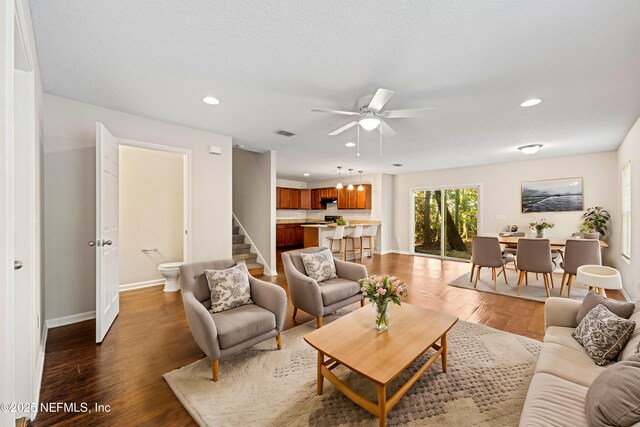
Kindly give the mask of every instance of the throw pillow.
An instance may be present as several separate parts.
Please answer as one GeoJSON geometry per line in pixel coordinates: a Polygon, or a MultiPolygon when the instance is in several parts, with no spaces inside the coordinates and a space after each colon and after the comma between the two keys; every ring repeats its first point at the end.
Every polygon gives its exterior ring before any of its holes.
{"type": "Polygon", "coordinates": [[[231,309],[242,305],[253,304],[251,297],[249,279],[249,274],[246,265],[240,264],[224,270],[205,270],[205,274],[211,294],[211,305],[210,312],[215,313],[231,309]]]}
{"type": "Polygon", "coordinates": [[[626,344],[635,328],[635,322],[620,317],[610,311],[604,304],[599,304],[588,313],[573,332],[572,336],[584,347],[588,354],[596,364],[602,366],[607,364],[618,355],[620,351],[626,344]]]}
{"type": "Polygon", "coordinates": [[[636,353],[640,353],[640,326],[638,326],[640,323],[640,300],[636,304],[636,309],[629,319],[636,322],[636,327],[627,344],[620,353],[618,357],[618,361],[626,360],[636,353]]]}
{"type": "Polygon", "coordinates": [[[585,400],[585,407],[588,423],[591,427],[600,426],[630,426],[640,421],[640,354],[636,354],[625,361],[619,362],[599,374],[588,389],[585,400]]]}
{"type": "Polygon", "coordinates": [[[608,299],[594,292],[589,292],[585,297],[576,316],[576,322],[578,325],[588,313],[599,304],[603,304],[605,306],[616,315],[628,320],[635,310],[635,304],[630,302],[613,300],[614,299],[608,299]]]}
{"type": "Polygon", "coordinates": [[[326,249],[321,251],[312,253],[300,253],[306,271],[308,276],[317,282],[320,282],[336,278],[337,277],[335,265],[333,257],[329,249],[326,249]]]}

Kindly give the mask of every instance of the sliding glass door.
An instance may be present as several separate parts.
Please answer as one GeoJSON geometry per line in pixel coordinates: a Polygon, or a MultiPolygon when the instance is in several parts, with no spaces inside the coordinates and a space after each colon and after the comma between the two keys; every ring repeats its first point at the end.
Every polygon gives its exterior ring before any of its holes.
{"type": "Polygon", "coordinates": [[[414,253],[459,259],[470,259],[471,238],[478,233],[478,210],[479,188],[475,186],[468,187],[440,188],[413,191],[414,245],[414,253]]]}

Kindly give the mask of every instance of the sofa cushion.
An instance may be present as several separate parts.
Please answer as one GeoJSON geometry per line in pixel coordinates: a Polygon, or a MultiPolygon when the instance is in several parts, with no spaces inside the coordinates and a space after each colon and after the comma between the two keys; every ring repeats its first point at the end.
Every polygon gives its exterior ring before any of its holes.
{"type": "Polygon", "coordinates": [[[276,319],[273,313],[256,305],[251,304],[212,314],[213,319],[217,330],[220,348],[225,349],[241,343],[252,338],[268,332],[276,328],[276,319]]]}
{"type": "Polygon", "coordinates": [[[583,386],[588,387],[599,374],[607,368],[596,365],[583,349],[579,350],[567,347],[563,345],[551,342],[545,342],[542,347],[535,370],[536,373],[546,373],[583,386]]]}
{"type": "Polygon", "coordinates": [[[337,277],[335,265],[332,254],[329,249],[326,249],[321,251],[312,253],[300,253],[307,275],[316,282],[320,282],[336,278],[337,277]]]}
{"type": "Polygon", "coordinates": [[[587,418],[590,426],[630,426],[640,421],[640,354],[636,354],[627,360],[617,363],[602,373],[596,378],[587,392],[585,406],[587,418]]]}
{"type": "Polygon", "coordinates": [[[587,355],[586,351],[583,346],[572,337],[572,334],[575,329],[576,328],[553,326],[549,326],[545,332],[544,342],[549,342],[558,344],[569,348],[577,351],[586,355],[587,355]]]}
{"type": "Polygon", "coordinates": [[[241,264],[230,268],[222,270],[205,270],[205,273],[211,294],[210,305],[209,311],[213,313],[220,312],[234,308],[246,304],[254,304],[251,299],[250,286],[248,277],[249,273],[245,264],[241,264]]]}
{"type": "Polygon", "coordinates": [[[340,278],[336,278],[319,283],[319,285],[324,307],[340,301],[341,301],[358,294],[360,291],[359,283],[340,278]]]}
{"type": "Polygon", "coordinates": [[[626,344],[635,328],[635,322],[620,317],[613,313],[604,304],[598,304],[595,308],[590,311],[582,320],[573,333],[572,336],[585,347],[587,352],[597,365],[605,365],[615,358],[626,344]]]}
{"type": "Polygon", "coordinates": [[[627,360],[636,353],[640,353],[640,301],[635,303],[636,308],[634,312],[629,319],[636,322],[636,326],[629,340],[626,345],[620,353],[618,357],[618,361],[627,360]]]}
{"type": "Polygon", "coordinates": [[[583,301],[576,317],[576,322],[578,325],[588,313],[599,304],[602,304],[615,314],[620,317],[625,319],[629,319],[635,308],[635,304],[629,302],[610,299],[604,297],[594,292],[589,292],[585,297],[583,301]]]}
{"type": "Polygon", "coordinates": [[[520,426],[524,427],[545,426],[556,426],[560,427],[571,426],[588,426],[584,408],[585,398],[588,388],[565,380],[556,376],[544,373],[539,373],[534,375],[530,384],[520,421],[520,426]]]}

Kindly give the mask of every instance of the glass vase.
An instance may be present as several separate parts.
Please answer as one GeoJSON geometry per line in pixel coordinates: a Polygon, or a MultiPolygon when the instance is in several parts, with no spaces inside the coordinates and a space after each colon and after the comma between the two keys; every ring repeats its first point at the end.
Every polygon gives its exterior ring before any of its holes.
{"type": "Polygon", "coordinates": [[[544,238],[544,229],[540,230],[537,230],[536,238],[544,238]]]}
{"type": "Polygon", "coordinates": [[[389,305],[388,301],[383,303],[373,303],[376,313],[376,329],[380,332],[388,330],[389,324],[389,305]]]}

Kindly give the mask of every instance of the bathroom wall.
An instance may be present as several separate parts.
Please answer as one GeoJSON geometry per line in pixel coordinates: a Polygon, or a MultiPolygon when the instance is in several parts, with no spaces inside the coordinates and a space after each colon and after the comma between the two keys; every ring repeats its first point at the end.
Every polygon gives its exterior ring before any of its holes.
{"type": "Polygon", "coordinates": [[[119,277],[120,285],[150,284],[154,282],[163,283],[163,278],[157,270],[158,263],[183,261],[184,211],[184,167],[185,155],[120,145],[119,215],[120,219],[120,266],[119,277]],[[141,248],[157,248],[155,252],[142,252],[141,248]]]}

